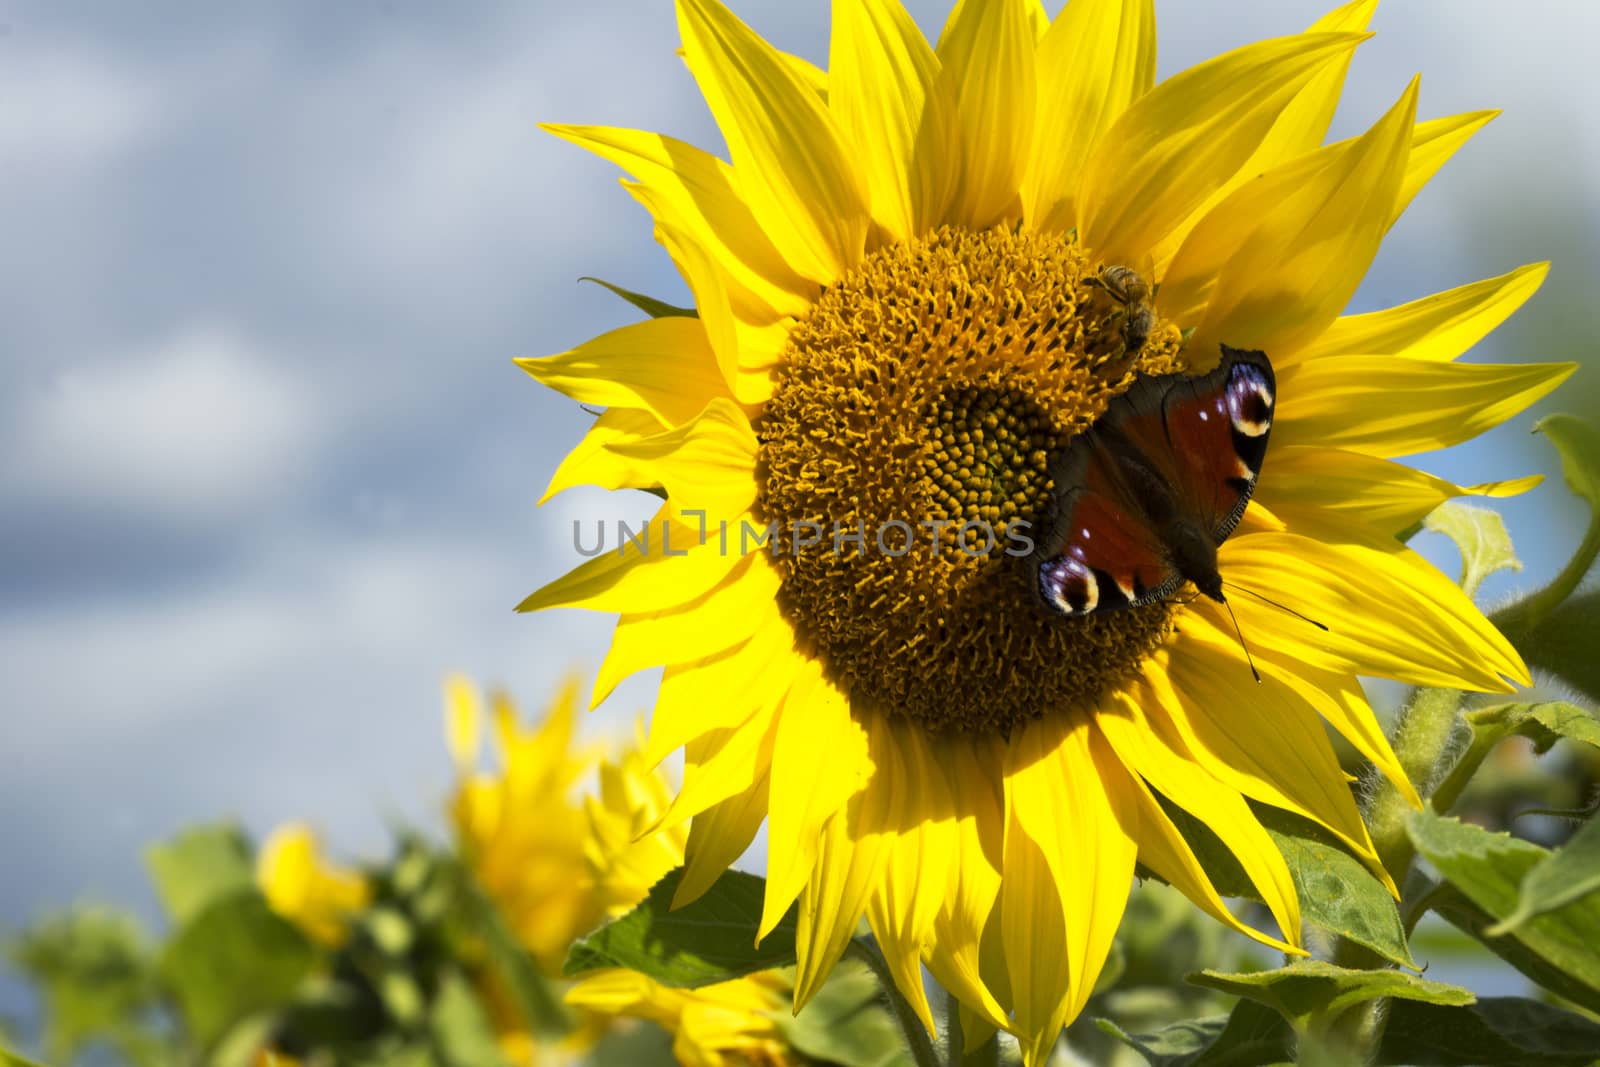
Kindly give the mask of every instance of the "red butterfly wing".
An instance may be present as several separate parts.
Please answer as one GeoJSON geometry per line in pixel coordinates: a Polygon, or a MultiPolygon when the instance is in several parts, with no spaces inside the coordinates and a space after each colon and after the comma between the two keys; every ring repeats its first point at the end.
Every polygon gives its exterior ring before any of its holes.
{"type": "Polygon", "coordinates": [[[1275,379],[1265,354],[1223,347],[1223,362],[1209,374],[1194,376],[1177,374],[1140,378],[1128,392],[1115,400],[1095,426],[1072,441],[1053,473],[1056,486],[1052,522],[1036,553],[1039,592],[1052,607],[1068,615],[1144,604],[1170,596],[1183,582],[1163,533],[1177,525],[1207,531],[1219,546],[1237,525],[1251,496],[1263,460],[1274,409],[1275,379]]]}
{"type": "Polygon", "coordinates": [[[1123,397],[1105,419],[1133,444],[1170,489],[1181,513],[1212,534],[1219,546],[1237,525],[1251,496],[1264,457],[1275,405],[1275,378],[1265,354],[1225,347],[1221,365],[1202,376],[1167,375],[1143,379],[1123,397]]]}
{"type": "Polygon", "coordinates": [[[1067,615],[1082,615],[1097,610],[1141,605],[1170,595],[1182,581],[1168,560],[1167,553],[1119,471],[1112,452],[1091,429],[1074,440],[1056,474],[1054,521],[1037,550],[1039,592],[1053,608],[1067,615]]]}

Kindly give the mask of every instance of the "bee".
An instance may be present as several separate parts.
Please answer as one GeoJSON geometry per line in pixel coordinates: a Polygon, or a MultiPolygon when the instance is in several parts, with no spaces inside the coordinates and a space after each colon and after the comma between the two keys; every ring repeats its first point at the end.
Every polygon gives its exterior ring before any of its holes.
{"type": "Polygon", "coordinates": [[[1123,308],[1121,329],[1125,358],[1130,359],[1142,349],[1156,323],[1155,315],[1148,302],[1152,294],[1149,286],[1141,275],[1131,268],[1120,265],[1106,265],[1096,277],[1087,279],[1087,283],[1102,289],[1123,308]]]}

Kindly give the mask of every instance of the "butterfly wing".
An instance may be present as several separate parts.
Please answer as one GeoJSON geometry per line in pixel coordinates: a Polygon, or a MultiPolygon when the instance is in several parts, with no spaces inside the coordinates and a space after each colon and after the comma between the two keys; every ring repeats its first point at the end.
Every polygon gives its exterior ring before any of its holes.
{"type": "Polygon", "coordinates": [[[1213,372],[1196,376],[1178,374],[1142,377],[1111,405],[1093,427],[1073,440],[1052,473],[1056,487],[1051,523],[1036,553],[1038,589],[1048,604],[1068,616],[1145,604],[1171,596],[1183,582],[1165,538],[1179,524],[1205,531],[1220,546],[1243,517],[1264,457],[1275,405],[1275,377],[1264,353],[1223,347],[1223,361],[1213,372]]]}
{"type": "Polygon", "coordinates": [[[1275,407],[1275,377],[1266,354],[1223,346],[1223,361],[1205,376],[1166,375],[1141,379],[1104,418],[1135,447],[1170,489],[1177,513],[1210,532],[1215,544],[1220,545],[1238,524],[1251,497],[1264,458],[1275,407]]]}
{"type": "Polygon", "coordinates": [[[1053,518],[1035,554],[1039,592],[1050,606],[1065,615],[1080,616],[1094,611],[1137,606],[1170,596],[1182,582],[1121,469],[1117,445],[1092,429],[1075,438],[1054,471],[1055,493],[1053,518]]]}

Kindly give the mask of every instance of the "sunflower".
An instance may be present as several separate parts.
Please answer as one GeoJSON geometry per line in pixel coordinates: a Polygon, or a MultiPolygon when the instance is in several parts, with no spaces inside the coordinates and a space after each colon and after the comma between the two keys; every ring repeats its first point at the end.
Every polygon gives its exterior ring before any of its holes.
{"type": "MultiPolygon", "coordinates": [[[[681,824],[654,831],[672,800],[666,778],[643,758],[643,724],[636,726],[633,743],[602,747],[578,745],[574,735],[580,683],[574,676],[560,688],[539,724],[524,725],[510,696],[496,691],[489,701],[498,769],[479,769],[484,703],[471,681],[457,675],[446,682],[446,731],[461,781],[451,801],[451,817],[473,875],[550,979],[557,979],[569,945],[605,917],[620,915],[638,904],[658,880],[683,862],[687,834],[681,824]],[[592,773],[598,787],[579,798],[580,786],[592,773]]],[[[774,1065],[795,1061],[775,1017],[791,1008],[791,982],[775,974],[749,976],[698,990],[673,990],[626,970],[601,969],[569,988],[565,1000],[579,1013],[572,1032],[558,1039],[538,1036],[523,1024],[509,992],[491,980],[482,986],[502,1054],[510,1063],[551,1065],[580,1062],[610,1028],[623,1019],[647,1019],[669,1031],[680,1062],[718,1067],[731,1057],[774,1065]]]]}
{"type": "Polygon", "coordinates": [[[349,939],[349,919],[368,905],[372,890],[361,873],[332,864],[324,856],[319,838],[310,826],[297,822],[281,825],[270,834],[263,845],[257,861],[257,882],[272,909],[321,945],[337,948],[349,939]]]}
{"type": "Polygon", "coordinates": [[[556,124],[545,129],[617,163],[693,294],[695,308],[616,329],[561,355],[518,361],[537,380],[603,412],[557,470],[546,496],[576,484],[653,489],[666,500],[650,532],[581,565],[525,600],[523,610],[574,607],[620,614],[594,698],[643,668],[665,665],[646,749],[650,762],[685,748],[685,779],[660,825],[691,824],[680,901],[701,894],[767,823],[765,934],[799,898],[797,1005],[815,993],[865,914],[904,995],[933,1030],[921,965],[961,1001],[969,1043],[1004,1027],[1037,1065],[1091,994],[1141,862],[1222,922],[1288,953],[1303,953],[1295,888],[1251,801],[1321,823],[1387,882],[1324,727],[1331,727],[1416,802],[1356,676],[1495,692],[1528,681],[1523,661],[1461,591],[1396,536],[1452,495],[1517,492],[1529,482],[1459,487],[1393,460],[1458,443],[1510,417],[1560,383],[1572,364],[1490,366],[1452,362],[1532,295],[1546,272],[1540,264],[1378,312],[1341,317],[1387,231],[1422,186],[1493,113],[1416,121],[1416,82],[1361,137],[1322,143],[1376,0],[1342,5],[1302,33],[1244,46],[1155,84],[1155,25],[1150,0],[1073,0],[1051,21],[1036,0],[960,1],[931,45],[896,0],[835,0],[828,73],[771,46],[715,0],[677,0],[684,58],[726,140],[729,162],[661,134],[556,124]],[[1050,609],[1005,541],[950,542],[972,525],[1050,524],[1062,454],[1143,376],[1206,372],[1224,344],[1268,353],[1276,380],[1271,449],[1240,527],[1219,548],[1220,575],[1327,628],[1246,596],[1229,599],[1261,677],[1257,683],[1222,604],[1184,592],[1138,607],[1072,617],[1050,609]],[[1250,876],[1278,929],[1252,930],[1228,911],[1168,811],[1175,806],[1210,826],[1250,876]]]}

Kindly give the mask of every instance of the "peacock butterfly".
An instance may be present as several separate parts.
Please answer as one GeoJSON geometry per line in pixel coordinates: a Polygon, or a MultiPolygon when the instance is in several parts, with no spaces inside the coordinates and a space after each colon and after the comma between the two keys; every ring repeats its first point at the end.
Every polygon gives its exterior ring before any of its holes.
{"type": "Polygon", "coordinates": [[[1213,601],[1224,602],[1216,552],[1242,519],[1264,458],[1275,405],[1275,376],[1266,354],[1223,346],[1221,364],[1205,375],[1140,375],[1088,430],[1075,437],[1051,466],[1052,499],[1045,530],[1033,556],[1038,592],[1048,607],[1068,616],[1148,604],[1170,596],[1187,580],[1213,601]]]}

